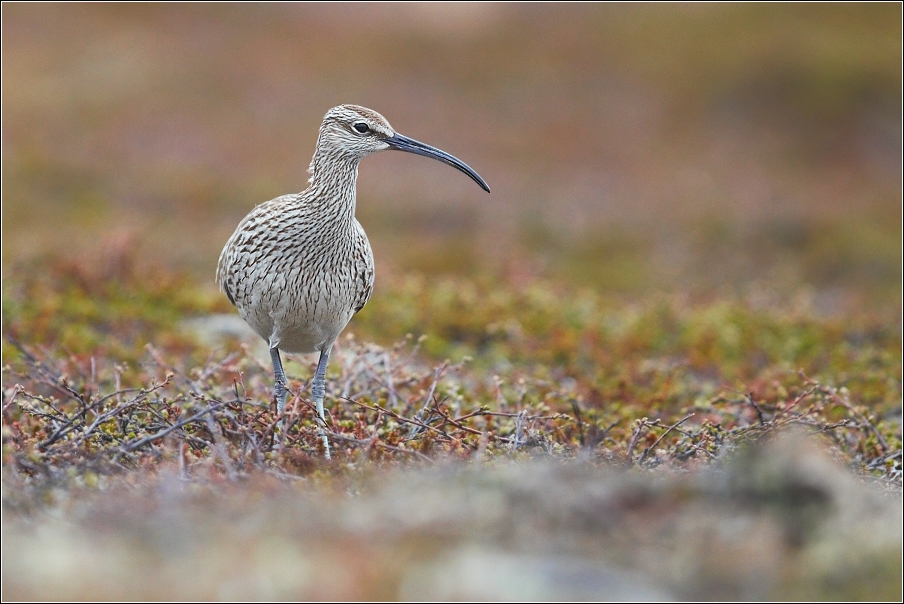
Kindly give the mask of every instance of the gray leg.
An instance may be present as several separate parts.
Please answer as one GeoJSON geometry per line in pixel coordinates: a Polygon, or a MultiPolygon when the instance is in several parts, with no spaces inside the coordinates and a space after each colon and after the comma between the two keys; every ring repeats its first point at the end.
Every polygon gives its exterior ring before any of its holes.
{"type": "Polygon", "coordinates": [[[321,351],[320,357],[313,381],[312,387],[312,391],[317,411],[318,432],[322,439],[325,451],[325,458],[331,459],[329,442],[325,430],[325,415],[323,403],[325,388],[324,384],[326,368],[328,363],[331,346],[321,351]]]}
{"type": "Polygon", "coordinates": [[[274,396],[277,406],[277,412],[281,414],[285,406],[287,395],[287,378],[282,365],[278,348],[270,348],[271,357],[274,368],[275,379],[274,388],[274,396]]]}

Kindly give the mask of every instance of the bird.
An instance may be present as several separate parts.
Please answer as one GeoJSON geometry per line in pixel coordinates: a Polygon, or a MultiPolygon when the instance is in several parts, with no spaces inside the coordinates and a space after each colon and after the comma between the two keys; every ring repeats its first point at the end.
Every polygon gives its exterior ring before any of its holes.
{"type": "Polygon", "coordinates": [[[375,265],[373,253],[364,229],[356,218],[356,185],[359,163],[364,157],[385,150],[397,150],[428,157],[450,165],[470,177],[488,194],[491,190],[482,177],[461,160],[441,150],[397,133],[382,115],[359,105],[343,104],[328,110],[323,119],[310,165],[308,187],[299,193],[283,195],[256,206],[241,220],[219,256],[215,280],[246,323],[268,344],[274,372],[273,400],[281,417],[287,398],[287,379],[279,353],[320,353],[311,388],[317,415],[317,428],[327,460],[331,457],[323,403],[325,374],[333,344],[350,320],[369,300],[374,289],[375,265]]]}

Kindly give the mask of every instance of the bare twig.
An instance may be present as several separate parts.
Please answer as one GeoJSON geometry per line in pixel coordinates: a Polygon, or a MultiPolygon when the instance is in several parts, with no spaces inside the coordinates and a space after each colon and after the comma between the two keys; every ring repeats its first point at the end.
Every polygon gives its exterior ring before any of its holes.
{"type": "Polygon", "coordinates": [[[647,426],[647,418],[645,417],[636,421],[636,426],[633,432],[627,448],[626,457],[629,463],[633,464],[633,452],[645,427],[647,426]]]}
{"type": "Polygon", "coordinates": [[[422,429],[432,431],[444,437],[450,441],[458,440],[441,429],[430,425],[416,419],[409,419],[389,409],[384,408],[378,405],[368,405],[352,399],[344,399],[360,407],[383,414],[387,415],[403,423],[410,424],[422,429]]]}
{"type": "Polygon", "coordinates": [[[650,451],[655,449],[664,438],[668,434],[690,418],[694,416],[694,413],[690,413],[677,422],[668,427],[657,439],[652,445],[644,449],[636,465],[642,465],[650,451]]]}
{"type": "Polygon", "coordinates": [[[574,412],[576,421],[578,427],[579,435],[579,443],[582,449],[585,445],[585,439],[584,435],[583,422],[581,411],[577,401],[572,399],[571,402],[572,408],[574,412]]]}
{"type": "MultiPolygon", "coordinates": [[[[125,443],[120,449],[120,453],[129,453],[143,446],[166,436],[176,430],[188,425],[207,414],[215,412],[227,404],[221,402],[210,406],[191,416],[183,419],[168,427],[154,434],[150,435],[125,443]]],[[[118,458],[118,454],[114,459],[118,458]]]]}
{"type": "MultiPolygon", "coordinates": [[[[422,421],[424,412],[427,411],[431,404],[435,402],[434,395],[440,379],[443,373],[449,364],[445,362],[441,366],[437,367],[434,371],[433,379],[422,407],[415,415],[415,420],[422,421]]],[[[413,426],[409,432],[408,439],[413,439],[420,431],[417,426],[413,426]]]]}

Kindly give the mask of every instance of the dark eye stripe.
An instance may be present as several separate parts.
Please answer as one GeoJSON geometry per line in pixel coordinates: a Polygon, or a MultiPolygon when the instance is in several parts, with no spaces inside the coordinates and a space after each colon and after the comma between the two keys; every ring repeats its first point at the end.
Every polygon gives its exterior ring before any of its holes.
{"type": "Polygon", "coordinates": [[[358,132],[363,134],[369,132],[370,130],[366,123],[360,122],[354,124],[354,129],[358,132]]]}

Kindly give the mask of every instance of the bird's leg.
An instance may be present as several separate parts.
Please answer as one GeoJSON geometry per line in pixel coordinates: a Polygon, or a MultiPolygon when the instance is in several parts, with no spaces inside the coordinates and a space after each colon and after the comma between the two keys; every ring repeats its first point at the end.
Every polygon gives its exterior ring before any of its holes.
{"type": "MultiPolygon", "coordinates": [[[[270,349],[271,358],[274,368],[275,379],[274,386],[274,398],[276,401],[278,415],[281,415],[285,406],[287,395],[287,378],[282,365],[278,348],[274,347],[270,349]]],[[[282,427],[282,421],[280,418],[279,426],[282,427]]]]}
{"type": "Polygon", "coordinates": [[[321,353],[313,381],[312,390],[317,412],[318,433],[321,437],[324,446],[326,459],[331,459],[329,442],[325,430],[326,425],[325,420],[325,415],[323,402],[325,390],[324,384],[326,368],[328,363],[331,346],[323,349],[321,353]]]}

